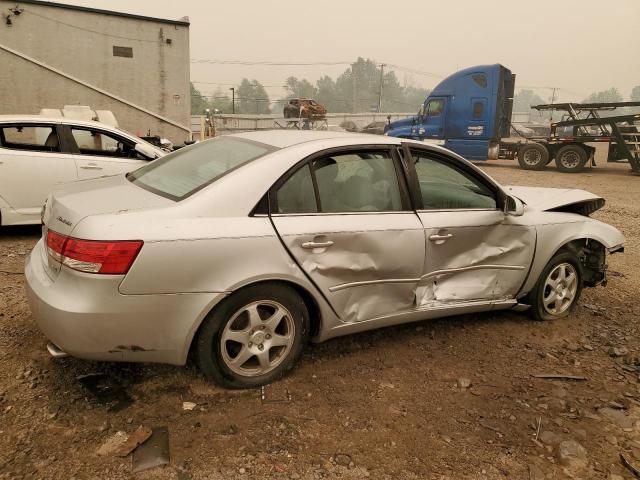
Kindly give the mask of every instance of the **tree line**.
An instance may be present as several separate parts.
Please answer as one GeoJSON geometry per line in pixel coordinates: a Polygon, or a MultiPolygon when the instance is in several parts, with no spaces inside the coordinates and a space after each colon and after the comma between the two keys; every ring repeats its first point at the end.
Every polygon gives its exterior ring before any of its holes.
{"type": "MultiPolygon", "coordinates": [[[[306,79],[293,76],[288,77],[283,86],[284,96],[272,102],[263,85],[259,81],[244,78],[235,90],[235,112],[248,114],[263,113],[281,114],[285,103],[291,98],[312,98],[324,105],[329,112],[342,113],[359,113],[376,111],[381,98],[380,112],[416,112],[431,90],[410,85],[402,85],[393,71],[389,70],[372,60],[360,57],[335,79],[325,75],[313,83],[306,79]],[[380,96],[381,79],[382,81],[382,95],[380,96]]],[[[232,113],[232,95],[226,90],[219,88],[210,96],[204,95],[191,83],[191,95],[192,115],[203,114],[207,108],[211,110],[217,109],[222,113],[232,113]]]]}
{"type": "MultiPolygon", "coordinates": [[[[293,76],[288,77],[283,85],[284,95],[273,101],[259,80],[244,78],[235,89],[235,112],[247,114],[281,114],[285,103],[292,98],[313,98],[325,106],[330,113],[359,113],[377,111],[379,99],[381,98],[380,112],[416,112],[430,93],[429,89],[401,84],[393,71],[387,69],[373,60],[360,57],[335,79],[327,75],[323,76],[314,83],[306,79],[293,76]],[[382,95],[380,95],[380,86],[382,82],[382,95]]],[[[222,113],[233,113],[232,98],[229,89],[218,88],[212,95],[204,95],[191,83],[191,100],[192,114],[199,115],[204,114],[206,109],[217,110],[222,113]]],[[[545,100],[532,89],[522,89],[514,97],[513,112],[529,112],[532,105],[551,103],[551,98],[545,100]]],[[[616,102],[624,101],[623,96],[617,88],[613,87],[606,90],[592,93],[581,103],[616,102]]],[[[640,101],[640,84],[631,90],[630,101],[640,101]]]]}

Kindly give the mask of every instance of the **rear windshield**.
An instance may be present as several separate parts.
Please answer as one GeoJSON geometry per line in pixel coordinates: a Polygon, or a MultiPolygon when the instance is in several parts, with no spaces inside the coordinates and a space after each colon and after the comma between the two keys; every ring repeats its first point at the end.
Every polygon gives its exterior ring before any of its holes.
{"type": "Polygon", "coordinates": [[[128,174],[127,178],[134,184],[158,194],[176,200],[181,200],[210,184],[225,174],[234,169],[276,149],[261,143],[230,137],[219,137],[181,149],[128,174]]]}

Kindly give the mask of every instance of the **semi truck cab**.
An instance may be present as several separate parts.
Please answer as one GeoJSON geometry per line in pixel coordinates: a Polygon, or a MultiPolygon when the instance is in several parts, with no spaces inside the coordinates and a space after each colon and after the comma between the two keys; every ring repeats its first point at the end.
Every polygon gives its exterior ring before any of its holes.
{"type": "Polygon", "coordinates": [[[385,129],[385,135],[420,140],[427,142],[440,144],[470,160],[485,160],[489,158],[497,158],[499,152],[500,138],[509,136],[515,81],[515,75],[507,68],[499,64],[475,66],[456,72],[439,83],[426,99],[416,116],[389,123],[385,129]]]}

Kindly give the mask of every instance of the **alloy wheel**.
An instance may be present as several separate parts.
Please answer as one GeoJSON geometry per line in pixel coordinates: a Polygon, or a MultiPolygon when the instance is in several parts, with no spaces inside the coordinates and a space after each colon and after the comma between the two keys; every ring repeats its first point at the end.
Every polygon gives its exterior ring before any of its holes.
{"type": "Polygon", "coordinates": [[[548,314],[555,315],[560,315],[570,308],[576,296],[578,285],[578,275],[575,267],[569,263],[561,263],[550,272],[545,281],[543,295],[543,307],[548,314]]]}
{"type": "Polygon", "coordinates": [[[253,377],[263,375],[275,369],[287,356],[291,350],[294,343],[295,333],[295,325],[291,313],[280,303],[268,300],[260,300],[246,305],[233,314],[225,326],[220,339],[222,358],[226,366],[236,374],[253,377]]]}

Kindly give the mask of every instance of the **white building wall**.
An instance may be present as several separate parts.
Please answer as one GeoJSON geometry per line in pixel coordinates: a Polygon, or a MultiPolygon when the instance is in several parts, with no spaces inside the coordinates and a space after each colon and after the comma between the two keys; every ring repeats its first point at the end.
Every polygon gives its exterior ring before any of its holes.
{"type": "MultiPolygon", "coordinates": [[[[0,21],[0,44],[54,68],[180,125],[188,129],[190,122],[189,23],[173,24],[154,19],[145,19],[52,6],[36,1],[21,2],[0,0],[0,11],[8,13],[16,5],[24,11],[11,17],[12,26],[0,21]],[[130,48],[133,56],[129,58],[114,55],[113,46],[130,48]]],[[[157,134],[177,142],[188,138],[188,132],[129,105],[48,70],[0,48],[0,114],[36,114],[43,108],[60,108],[68,104],[88,105],[95,110],[110,110],[114,112],[121,127],[137,134],[157,134]]]]}

